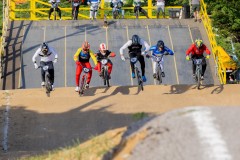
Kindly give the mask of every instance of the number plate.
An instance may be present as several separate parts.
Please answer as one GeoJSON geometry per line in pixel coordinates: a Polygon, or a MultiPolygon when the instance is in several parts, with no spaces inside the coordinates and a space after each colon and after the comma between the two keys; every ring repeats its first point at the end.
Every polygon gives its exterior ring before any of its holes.
{"type": "Polygon", "coordinates": [[[106,59],[102,59],[101,62],[101,64],[105,65],[106,63],[107,65],[108,60],[106,59]]]}
{"type": "Polygon", "coordinates": [[[136,63],[137,61],[137,57],[134,57],[129,60],[133,63],[136,63]]]}
{"type": "Polygon", "coordinates": [[[43,66],[43,70],[45,71],[48,70],[49,66],[43,66]]]}

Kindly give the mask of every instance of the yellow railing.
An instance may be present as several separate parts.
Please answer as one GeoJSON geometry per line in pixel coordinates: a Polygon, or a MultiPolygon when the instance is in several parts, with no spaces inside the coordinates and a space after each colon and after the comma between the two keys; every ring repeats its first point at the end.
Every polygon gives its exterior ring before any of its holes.
{"type": "Polygon", "coordinates": [[[7,31],[8,27],[9,15],[9,7],[10,3],[9,2],[11,1],[7,0],[3,0],[3,18],[2,35],[0,41],[0,76],[2,77],[3,62],[2,62],[4,54],[4,48],[6,44],[5,41],[7,31]]]}
{"type": "Polygon", "coordinates": [[[200,0],[201,4],[201,17],[210,42],[214,58],[215,62],[217,65],[217,73],[219,77],[220,83],[222,84],[226,84],[226,78],[227,80],[226,73],[226,69],[228,69],[228,66],[225,65],[229,64],[227,65],[231,64],[229,63],[233,64],[231,69],[234,69],[235,64],[234,66],[233,62],[234,63],[229,57],[229,62],[223,63],[225,60],[226,56],[229,56],[224,50],[221,46],[218,46],[215,38],[215,34],[213,32],[210,18],[208,16],[206,8],[206,3],[205,5],[204,0],[200,0]]]}
{"type": "MultiPolygon", "coordinates": [[[[29,8],[25,9],[21,9],[17,8],[17,6],[15,2],[15,0],[10,0],[11,2],[10,9],[11,7],[10,16],[10,20],[41,20],[48,19],[48,12],[51,5],[50,3],[44,2],[41,0],[32,0],[25,2],[29,4],[29,8]],[[16,16],[18,12],[25,13],[29,13],[29,15],[26,19],[26,17],[18,17],[16,16]],[[40,5],[40,4],[45,7],[40,8],[36,6],[40,5]]],[[[104,0],[101,0],[101,2],[99,12],[99,17],[97,18],[103,18],[105,13],[107,12],[111,13],[112,8],[108,7],[110,5],[105,5],[104,0]]],[[[72,10],[71,5],[70,3],[68,8],[65,8],[61,7],[61,3],[60,3],[59,7],[63,13],[62,14],[62,19],[69,20],[67,19],[72,19],[71,14],[71,10],[72,10]]],[[[142,7],[148,12],[148,16],[151,18],[156,18],[156,16],[153,16],[153,11],[156,10],[156,7],[152,6],[152,1],[148,1],[148,6],[142,7]]],[[[89,12],[86,13],[88,14],[83,14],[80,12],[85,11],[89,11],[91,7],[84,7],[80,6],[80,10],[79,17],[83,19],[88,19],[89,17],[89,12]]],[[[181,6],[169,6],[165,7],[166,11],[170,8],[175,8],[180,9],[183,7],[181,6]]],[[[125,15],[125,18],[128,19],[135,18],[135,16],[133,15],[125,15]]],[[[121,9],[126,10],[133,10],[134,7],[124,7],[121,9]]],[[[112,14],[107,14],[108,18],[112,18],[112,14]]],[[[146,18],[145,16],[141,16],[138,18],[146,18]]],[[[61,2],[63,3],[65,2],[63,1],[61,2]]]]}

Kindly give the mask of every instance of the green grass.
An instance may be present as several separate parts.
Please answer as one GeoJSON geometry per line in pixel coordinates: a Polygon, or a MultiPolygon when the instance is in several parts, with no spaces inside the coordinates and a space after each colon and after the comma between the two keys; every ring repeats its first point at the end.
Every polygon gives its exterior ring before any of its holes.
{"type": "Polygon", "coordinates": [[[148,114],[144,112],[138,112],[140,113],[136,113],[132,115],[133,117],[133,119],[138,120],[140,120],[146,117],[148,117],[148,114]]]}

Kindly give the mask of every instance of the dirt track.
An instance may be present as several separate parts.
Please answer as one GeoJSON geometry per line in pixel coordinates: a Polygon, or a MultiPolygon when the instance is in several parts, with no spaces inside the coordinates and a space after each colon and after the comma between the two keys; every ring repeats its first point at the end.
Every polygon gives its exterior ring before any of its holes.
{"type": "MultiPolygon", "coordinates": [[[[101,88],[90,88],[84,97],[80,97],[74,92],[74,88],[58,88],[52,93],[50,98],[45,96],[44,89],[15,90],[5,91],[1,91],[1,114],[5,110],[8,99],[9,101],[9,120],[10,124],[8,132],[8,138],[9,152],[6,154],[0,153],[0,156],[9,157],[19,157],[25,155],[32,154],[55,149],[66,146],[72,145],[77,139],[81,142],[85,141],[91,137],[102,133],[111,129],[127,126],[136,121],[133,117],[133,114],[143,112],[150,114],[158,114],[179,108],[190,106],[240,106],[239,97],[240,85],[210,86],[205,86],[201,90],[197,90],[195,86],[183,85],[173,85],[171,86],[146,86],[144,92],[138,91],[137,87],[110,87],[109,89],[101,88]]],[[[0,116],[0,123],[3,123],[3,113],[0,116]]],[[[0,138],[2,142],[2,130],[0,138]]]]}

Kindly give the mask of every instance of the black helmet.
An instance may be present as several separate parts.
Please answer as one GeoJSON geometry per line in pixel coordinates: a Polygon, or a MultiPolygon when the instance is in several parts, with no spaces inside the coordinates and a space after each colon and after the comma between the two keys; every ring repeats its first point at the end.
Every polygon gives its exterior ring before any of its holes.
{"type": "Polygon", "coordinates": [[[133,35],[132,38],[132,44],[135,45],[140,44],[140,39],[138,35],[133,35]]]}
{"type": "Polygon", "coordinates": [[[161,48],[164,49],[164,42],[161,40],[160,39],[157,43],[157,49],[161,48]]]}
{"type": "Polygon", "coordinates": [[[47,54],[49,48],[47,43],[43,42],[45,43],[42,43],[41,48],[41,50],[43,54],[47,54]]]}

